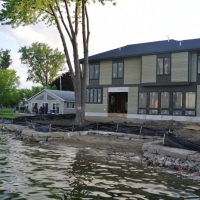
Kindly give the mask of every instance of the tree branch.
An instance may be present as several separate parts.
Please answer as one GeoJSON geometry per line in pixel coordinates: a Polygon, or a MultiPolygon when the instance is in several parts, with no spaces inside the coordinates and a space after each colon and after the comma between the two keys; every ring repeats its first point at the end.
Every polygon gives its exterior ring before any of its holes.
{"type": "Polygon", "coordinates": [[[57,8],[61,18],[62,23],[71,41],[72,39],[72,37],[67,27],[65,21],[64,23],[64,19],[61,11],[57,1],[56,2],[57,8]]]}
{"type": "Polygon", "coordinates": [[[65,6],[67,13],[67,17],[69,25],[71,32],[72,38],[74,38],[74,29],[73,28],[71,19],[69,10],[67,0],[64,0],[65,6]]]}
{"type": "Polygon", "coordinates": [[[85,7],[86,20],[87,24],[87,45],[89,42],[90,31],[89,22],[89,18],[88,13],[86,5],[85,7]]]}
{"type": "Polygon", "coordinates": [[[40,10],[41,10],[52,16],[54,15],[50,12],[46,10],[41,8],[40,10]]]}
{"type": "Polygon", "coordinates": [[[78,7],[76,3],[75,10],[75,38],[78,34],[78,7]]]}
{"type": "Polygon", "coordinates": [[[73,83],[74,85],[74,74],[70,59],[69,54],[67,47],[67,44],[61,28],[58,18],[51,4],[49,5],[52,12],[54,16],[57,27],[61,38],[63,44],[64,50],[66,56],[67,62],[69,68],[73,83]]]}

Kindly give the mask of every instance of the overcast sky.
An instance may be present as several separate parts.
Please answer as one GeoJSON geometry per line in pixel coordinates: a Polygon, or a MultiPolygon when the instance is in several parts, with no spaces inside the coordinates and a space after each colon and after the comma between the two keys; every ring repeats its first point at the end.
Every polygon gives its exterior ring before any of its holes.
{"type": "MultiPolygon", "coordinates": [[[[109,3],[102,7],[99,3],[89,5],[90,27],[91,34],[90,38],[89,55],[97,54],[98,53],[131,44],[140,43],[163,40],[171,39],[180,40],[200,38],[200,11],[199,13],[200,5],[200,0],[116,0],[118,6],[113,6],[109,3]]],[[[34,84],[31,82],[26,82],[27,74],[27,67],[20,63],[20,54],[17,52],[21,46],[29,46],[34,42],[43,42],[54,48],[58,47],[60,51],[63,51],[61,40],[56,28],[52,27],[47,27],[41,23],[35,26],[20,27],[16,29],[12,29],[11,27],[0,25],[0,48],[11,50],[11,54],[13,62],[10,68],[15,69],[20,77],[21,84],[21,88],[30,88],[34,84]]],[[[80,45],[80,58],[82,58],[82,48],[80,45]]]]}

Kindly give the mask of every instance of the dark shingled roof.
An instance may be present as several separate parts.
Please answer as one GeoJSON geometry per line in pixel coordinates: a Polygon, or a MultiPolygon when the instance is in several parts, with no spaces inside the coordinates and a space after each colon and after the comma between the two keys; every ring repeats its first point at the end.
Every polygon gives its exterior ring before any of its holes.
{"type": "Polygon", "coordinates": [[[68,91],[54,90],[45,89],[46,91],[56,96],[65,101],[70,102],[75,102],[75,93],[72,91],[68,91]]]}
{"type": "Polygon", "coordinates": [[[174,40],[170,40],[158,41],[146,43],[134,44],[121,47],[108,51],[90,56],[89,57],[89,62],[94,61],[111,59],[116,58],[121,59],[119,58],[132,57],[145,55],[149,55],[162,53],[179,52],[183,51],[200,50],[200,39],[193,39],[189,40],[184,40],[180,41],[174,40]]]}

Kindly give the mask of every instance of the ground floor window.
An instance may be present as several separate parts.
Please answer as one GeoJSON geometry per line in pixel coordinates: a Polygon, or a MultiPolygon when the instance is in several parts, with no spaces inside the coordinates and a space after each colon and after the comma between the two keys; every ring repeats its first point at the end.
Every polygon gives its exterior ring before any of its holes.
{"type": "Polygon", "coordinates": [[[149,105],[149,114],[158,114],[158,92],[150,92],[149,105]]]}
{"type": "Polygon", "coordinates": [[[194,92],[186,92],[186,97],[185,102],[186,106],[185,106],[186,108],[185,115],[195,115],[195,110],[194,112],[196,101],[196,93],[194,92]]]}
{"type": "Polygon", "coordinates": [[[147,92],[141,92],[140,94],[139,92],[139,97],[138,101],[139,107],[139,111],[138,109],[139,114],[146,114],[147,100],[147,92]]]}
{"type": "Polygon", "coordinates": [[[170,93],[168,92],[161,92],[161,107],[160,105],[161,109],[161,114],[164,115],[169,115],[170,101],[170,93]]]}
{"type": "Polygon", "coordinates": [[[68,102],[67,104],[67,108],[75,108],[75,104],[71,102],[68,102]]]}
{"type": "Polygon", "coordinates": [[[196,114],[196,92],[192,92],[176,91],[172,92],[166,91],[159,92],[152,91],[148,92],[139,92],[138,97],[138,114],[151,114],[158,115],[156,114],[163,115],[173,115],[182,116],[184,115],[189,116],[195,116],[196,114]]]}
{"type": "Polygon", "coordinates": [[[53,113],[59,113],[59,103],[53,103],[52,105],[52,109],[53,113]]]}
{"type": "Polygon", "coordinates": [[[87,89],[86,94],[86,103],[95,103],[93,104],[98,103],[96,104],[100,103],[98,104],[102,103],[102,89],[93,88],[91,89],[87,89]]]}
{"type": "Polygon", "coordinates": [[[173,92],[173,115],[183,115],[182,110],[183,112],[183,92],[173,92]]]}

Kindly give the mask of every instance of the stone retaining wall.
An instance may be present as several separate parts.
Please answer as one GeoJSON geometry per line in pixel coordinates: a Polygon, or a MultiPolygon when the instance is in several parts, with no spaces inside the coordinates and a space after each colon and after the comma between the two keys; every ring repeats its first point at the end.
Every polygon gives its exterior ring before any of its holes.
{"type": "Polygon", "coordinates": [[[167,167],[180,170],[185,169],[192,171],[199,171],[200,169],[200,153],[195,151],[188,150],[175,148],[163,146],[162,141],[156,141],[152,142],[148,142],[144,144],[143,143],[142,149],[143,155],[145,158],[143,159],[143,163],[154,166],[167,167]]]}
{"type": "Polygon", "coordinates": [[[9,124],[2,124],[4,125],[0,125],[0,130],[11,132],[14,132],[16,136],[17,139],[33,141],[42,141],[61,140],[66,140],[70,137],[77,136],[89,135],[92,134],[107,135],[116,137],[120,139],[134,140],[140,140],[144,141],[145,139],[149,141],[150,140],[152,141],[157,140],[161,140],[161,137],[157,136],[153,136],[141,135],[113,132],[99,131],[92,130],[88,131],[66,132],[39,132],[33,129],[31,129],[28,127],[17,125],[9,124]]]}

